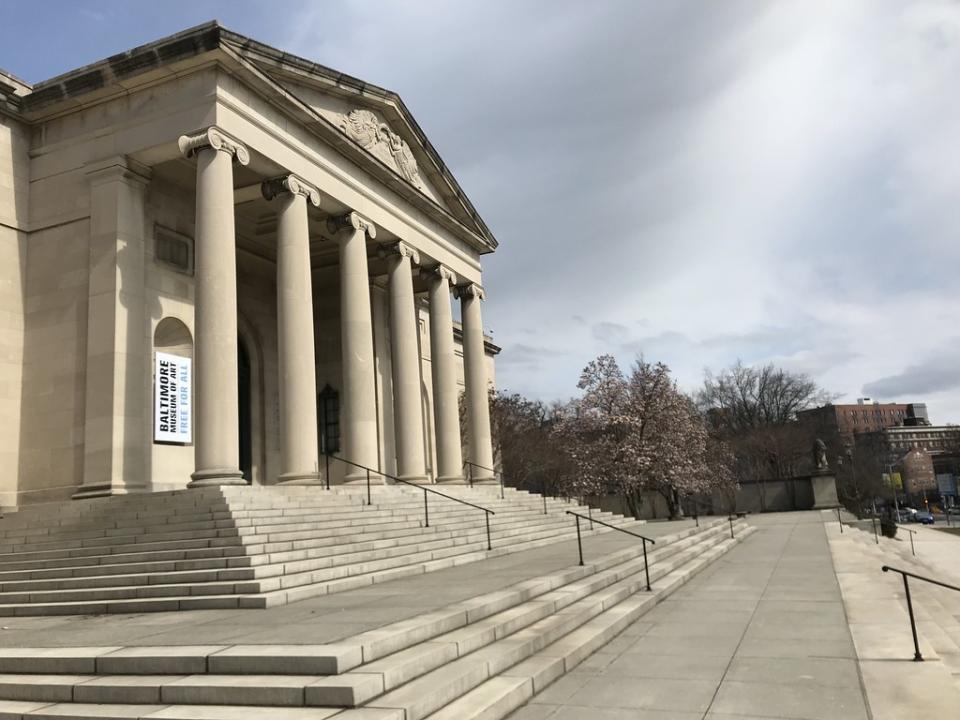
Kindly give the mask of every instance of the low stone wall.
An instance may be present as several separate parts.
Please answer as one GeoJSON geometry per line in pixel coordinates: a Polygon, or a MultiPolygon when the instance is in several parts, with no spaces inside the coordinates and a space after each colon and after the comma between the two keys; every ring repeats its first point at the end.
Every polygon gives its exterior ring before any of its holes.
{"type": "MultiPolygon", "coordinates": [[[[735,504],[731,508],[729,497],[720,492],[698,499],[700,514],[724,514],[732,511],[753,513],[774,512],[783,512],[812,509],[814,505],[814,495],[810,478],[803,477],[794,479],[742,482],[735,496],[735,504]]],[[[665,519],[670,517],[666,502],[659,493],[649,492],[644,495],[639,519],[665,519]]],[[[628,505],[620,494],[586,497],[586,502],[593,507],[627,516],[631,514],[628,505]]],[[[692,504],[685,504],[688,510],[692,510],[692,504]]]]}

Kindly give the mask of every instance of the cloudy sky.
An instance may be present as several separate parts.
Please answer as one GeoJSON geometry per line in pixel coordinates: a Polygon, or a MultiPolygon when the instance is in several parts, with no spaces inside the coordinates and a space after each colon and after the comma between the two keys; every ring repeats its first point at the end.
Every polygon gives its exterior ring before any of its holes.
{"type": "Polygon", "coordinates": [[[684,388],[694,389],[706,368],[771,361],[809,374],[840,397],[928,402],[934,422],[960,421],[960,17],[960,4],[943,0],[880,3],[874,0],[524,1],[509,0],[210,2],[3,2],[0,26],[0,66],[33,82],[216,17],[231,29],[399,92],[500,241],[500,250],[485,262],[485,322],[503,349],[497,370],[500,387],[545,399],[568,398],[586,361],[608,351],[627,364],[638,354],[670,364],[684,388]]]}

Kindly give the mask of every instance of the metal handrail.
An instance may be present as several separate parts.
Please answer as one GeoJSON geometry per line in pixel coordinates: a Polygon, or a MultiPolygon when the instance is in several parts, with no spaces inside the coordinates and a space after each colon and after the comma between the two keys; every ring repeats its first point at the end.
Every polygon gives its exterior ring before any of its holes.
{"type": "Polygon", "coordinates": [[[429,527],[429,517],[428,492],[485,512],[485,519],[487,542],[487,549],[492,550],[490,523],[490,515],[496,515],[495,511],[444,493],[418,483],[414,483],[355,462],[333,455],[327,455],[327,458],[332,458],[346,464],[366,471],[367,505],[372,505],[371,492],[371,472],[381,477],[416,488],[424,492],[424,508],[425,518],[424,523],[425,527],[429,527]]]}
{"type": "Polygon", "coordinates": [[[687,501],[692,503],[694,507],[694,511],[693,518],[696,524],[696,527],[700,528],[700,524],[699,517],[700,517],[699,510],[702,507],[707,508],[708,506],[712,512],[712,505],[709,505],[691,496],[687,496],[687,501]]]}
{"type": "Polygon", "coordinates": [[[501,499],[504,499],[504,482],[503,473],[495,469],[480,465],[468,460],[464,462],[464,466],[468,468],[468,483],[470,487],[473,487],[473,468],[487,470],[493,473],[495,477],[499,477],[500,493],[501,499]]]}
{"type": "Polygon", "coordinates": [[[576,523],[579,558],[579,565],[584,566],[580,522],[581,518],[604,526],[641,539],[643,542],[643,548],[644,566],[646,581],[646,590],[651,592],[651,587],[647,555],[646,543],[656,544],[655,540],[614,525],[571,511],[566,511],[566,514],[574,516],[576,523]]]}
{"type": "Polygon", "coordinates": [[[924,660],[920,652],[916,627],[909,586],[908,577],[909,577],[948,589],[960,592],[960,587],[955,586],[950,584],[890,566],[884,565],[881,570],[884,572],[892,571],[901,574],[903,579],[905,592],[915,651],[914,662],[921,662],[924,660]]]}
{"type": "Polygon", "coordinates": [[[910,535],[911,551],[913,556],[916,556],[914,541],[913,536],[917,534],[917,531],[906,527],[900,524],[897,524],[897,528],[907,531],[910,535]]]}

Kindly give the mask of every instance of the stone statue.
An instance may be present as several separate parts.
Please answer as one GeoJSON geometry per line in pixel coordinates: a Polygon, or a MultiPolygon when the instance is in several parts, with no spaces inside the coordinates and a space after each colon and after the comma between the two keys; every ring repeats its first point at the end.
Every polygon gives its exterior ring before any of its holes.
{"type": "Polygon", "coordinates": [[[819,438],[815,440],[813,447],[813,456],[815,472],[822,473],[829,471],[829,467],[827,459],[826,446],[824,442],[819,438]]]}
{"type": "Polygon", "coordinates": [[[369,110],[357,108],[350,112],[342,122],[341,129],[346,135],[384,163],[396,169],[399,174],[420,190],[424,187],[415,158],[407,143],[374,113],[369,110]]]}

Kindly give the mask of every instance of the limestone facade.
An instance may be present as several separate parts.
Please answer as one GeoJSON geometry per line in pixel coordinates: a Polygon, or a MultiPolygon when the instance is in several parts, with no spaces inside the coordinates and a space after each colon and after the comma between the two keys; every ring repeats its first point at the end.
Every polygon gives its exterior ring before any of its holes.
{"type": "Polygon", "coordinates": [[[482,330],[482,256],[496,250],[496,241],[397,95],[250,40],[210,23],[32,86],[0,71],[0,506],[228,483],[342,482],[366,476],[364,470],[325,457],[325,453],[413,482],[462,481],[465,461],[493,467],[486,393],[493,382],[496,348],[482,330]],[[154,442],[154,358],[157,351],[193,359],[192,443],[154,442]],[[461,434],[460,395],[465,399],[466,432],[461,434]]]}

